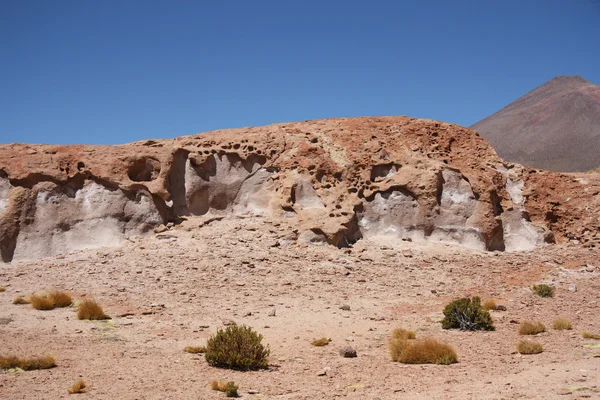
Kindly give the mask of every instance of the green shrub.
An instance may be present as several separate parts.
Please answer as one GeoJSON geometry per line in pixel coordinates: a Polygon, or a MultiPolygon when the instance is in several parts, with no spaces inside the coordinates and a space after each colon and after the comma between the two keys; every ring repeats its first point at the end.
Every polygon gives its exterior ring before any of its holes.
{"type": "Polygon", "coordinates": [[[443,312],[445,317],[442,321],[442,327],[445,329],[456,329],[473,331],[476,330],[495,330],[492,319],[488,311],[484,310],[481,305],[481,301],[479,297],[473,297],[472,299],[466,298],[462,298],[449,303],[445,308],[443,312]]]}
{"type": "Polygon", "coordinates": [[[541,297],[553,297],[554,295],[554,287],[550,286],[546,284],[541,284],[537,285],[533,285],[532,289],[535,293],[541,297]]]}
{"type": "Polygon", "coordinates": [[[252,327],[233,325],[223,329],[219,329],[216,334],[208,339],[206,347],[205,358],[210,365],[217,367],[245,370],[254,370],[268,367],[268,357],[270,353],[270,349],[261,343],[263,336],[252,330],[252,327]]]}

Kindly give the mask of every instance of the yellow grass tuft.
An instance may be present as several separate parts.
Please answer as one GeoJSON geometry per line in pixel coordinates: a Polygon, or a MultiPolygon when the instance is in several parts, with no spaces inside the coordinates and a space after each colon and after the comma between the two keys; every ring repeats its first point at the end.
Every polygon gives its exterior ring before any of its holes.
{"type": "MultiPolygon", "coordinates": [[[[62,291],[55,290],[43,295],[38,295],[34,294],[29,297],[29,301],[34,308],[38,310],[51,310],[58,307],[67,307],[72,304],[72,300],[71,296],[67,293],[62,291]]],[[[22,303],[14,303],[17,304],[24,304],[22,303]]]]}
{"type": "Polygon", "coordinates": [[[311,343],[314,347],[315,346],[319,347],[328,345],[330,341],[330,339],[326,337],[321,337],[323,338],[313,340],[311,343]]]}
{"type": "Polygon", "coordinates": [[[77,312],[78,319],[83,320],[101,320],[110,319],[110,317],[105,314],[101,306],[93,299],[84,299],[81,303],[77,312]]]}
{"type": "Polygon", "coordinates": [[[184,349],[184,351],[192,354],[205,353],[206,351],[206,347],[204,346],[186,346],[184,349]]]}
{"type": "Polygon", "coordinates": [[[409,364],[439,364],[446,365],[458,362],[456,353],[452,347],[447,344],[438,341],[432,338],[425,338],[427,339],[414,340],[391,339],[389,343],[390,353],[392,357],[393,361],[409,364]]]}
{"type": "Polygon", "coordinates": [[[54,357],[48,355],[43,357],[21,358],[14,356],[7,356],[9,357],[0,356],[0,369],[4,369],[19,368],[26,371],[52,368],[56,366],[56,363],[54,357]]]}
{"type": "Polygon", "coordinates": [[[213,380],[211,383],[211,389],[214,390],[224,392],[226,395],[226,397],[238,397],[238,387],[233,381],[229,381],[229,382],[213,380]]]}
{"type": "Polygon", "coordinates": [[[496,300],[490,299],[483,303],[482,308],[487,311],[494,310],[496,309],[497,305],[495,301],[496,300]]]}
{"type": "Polygon", "coordinates": [[[538,321],[534,322],[528,321],[524,321],[520,323],[519,330],[519,334],[524,335],[535,335],[542,332],[545,332],[545,328],[544,324],[538,321]]]}
{"type": "Polygon", "coordinates": [[[29,300],[28,300],[21,296],[17,296],[13,301],[13,304],[18,305],[29,304],[29,300]]]}
{"type": "Polygon", "coordinates": [[[51,291],[48,295],[48,297],[52,302],[55,307],[60,307],[58,308],[66,307],[70,306],[72,303],[72,299],[71,295],[65,292],[56,290],[55,291],[51,291]]]}
{"type": "Polygon", "coordinates": [[[53,301],[46,295],[34,295],[36,294],[29,296],[29,301],[33,308],[37,309],[38,310],[51,310],[55,308],[53,301]]]}
{"type": "Polygon", "coordinates": [[[588,332],[583,332],[582,335],[583,338],[587,339],[591,339],[600,340],[600,334],[595,334],[588,332]]]}
{"type": "Polygon", "coordinates": [[[69,395],[70,394],[77,394],[84,393],[87,391],[87,387],[84,381],[83,380],[79,380],[73,384],[68,390],[69,395]]]}
{"type": "Polygon", "coordinates": [[[392,338],[395,339],[404,339],[402,340],[415,339],[417,334],[413,331],[406,330],[402,328],[398,328],[393,330],[392,334],[392,338]]]}
{"type": "Polygon", "coordinates": [[[531,354],[538,354],[543,352],[543,345],[540,343],[532,341],[520,341],[518,344],[517,349],[520,354],[528,355],[531,354]]]}
{"type": "Polygon", "coordinates": [[[571,330],[572,328],[572,323],[566,319],[561,317],[558,317],[553,323],[553,329],[558,330],[571,330]]]}

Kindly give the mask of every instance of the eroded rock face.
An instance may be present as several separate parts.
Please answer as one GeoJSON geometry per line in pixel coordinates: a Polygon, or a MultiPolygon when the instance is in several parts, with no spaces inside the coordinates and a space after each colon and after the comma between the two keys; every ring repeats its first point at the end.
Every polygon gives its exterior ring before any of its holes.
{"type": "Polygon", "coordinates": [[[0,250],[4,261],[49,255],[81,248],[118,245],[126,236],[141,234],[162,223],[175,222],[184,216],[259,214],[275,220],[283,219],[297,227],[295,237],[300,242],[347,246],[364,237],[386,237],[392,240],[406,239],[457,244],[480,250],[527,250],[551,241],[574,241],[592,246],[600,242],[600,221],[597,216],[600,180],[596,174],[584,175],[586,179],[525,168],[503,162],[476,132],[451,124],[400,117],[323,120],[212,132],[169,140],[152,140],[119,146],[60,146],[12,144],[0,146],[0,250]],[[575,220],[582,221],[577,227],[565,222],[575,220]],[[569,187],[568,200],[560,187],[569,187]],[[586,198],[587,205],[580,204],[580,198],[586,198]]]}

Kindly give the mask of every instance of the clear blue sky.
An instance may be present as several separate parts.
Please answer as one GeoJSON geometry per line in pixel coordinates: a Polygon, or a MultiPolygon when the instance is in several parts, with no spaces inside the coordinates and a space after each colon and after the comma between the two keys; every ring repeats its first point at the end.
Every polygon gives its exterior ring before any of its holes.
{"type": "Polygon", "coordinates": [[[278,122],[365,115],[404,115],[448,121],[468,126],[557,75],[579,75],[600,85],[600,0],[406,1],[298,0],[248,1],[70,0],[0,0],[0,142],[61,143],[120,143],[149,138],[165,138],[222,128],[262,125],[278,122]]]}

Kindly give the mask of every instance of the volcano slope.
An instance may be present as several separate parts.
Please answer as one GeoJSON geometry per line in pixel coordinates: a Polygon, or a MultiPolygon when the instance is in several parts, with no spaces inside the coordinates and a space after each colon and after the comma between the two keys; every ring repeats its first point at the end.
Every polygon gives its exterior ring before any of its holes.
{"type": "Polygon", "coordinates": [[[212,379],[236,380],[244,398],[312,399],[317,398],[539,398],[596,396],[600,383],[595,342],[581,337],[581,331],[600,333],[598,248],[600,179],[597,174],[557,174],[503,162],[475,131],[444,123],[400,117],[325,120],[222,131],[167,140],[154,140],[119,146],[68,146],[0,145],[0,220],[2,254],[5,264],[0,264],[0,334],[5,355],[31,356],[53,353],[59,365],[52,370],[0,373],[0,398],[64,398],[70,385],[83,377],[93,398],[154,399],[222,398],[208,385],[212,379]],[[182,352],[186,345],[199,345],[230,320],[256,328],[271,347],[270,369],[246,373],[209,367],[202,357],[182,352]],[[457,351],[460,363],[448,366],[403,364],[392,362],[387,350],[387,338],[397,326],[414,329],[419,337],[433,336],[451,344],[457,351]],[[507,311],[492,311],[497,331],[471,333],[440,329],[441,312],[447,302],[465,295],[479,295],[505,305],[507,311]],[[74,307],[41,312],[26,305],[10,304],[15,297],[54,289],[70,291],[76,300],[94,296],[113,319],[107,322],[78,322],[74,307]],[[515,320],[542,320],[548,327],[559,314],[573,321],[574,331],[548,331],[534,338],[546,346],[542,354],[521,357],[515,350],[519,337],[515,320]],[[556,286],[556,297],[543,299],[532,293],[531,284],[542,282],[556,286]],[[357,349],[358,358],[341,358],[337,350],[347,344],[357,349]],[[333,339],[327,347],[312,347],[309,341],[325,336],[333,339]]]}

